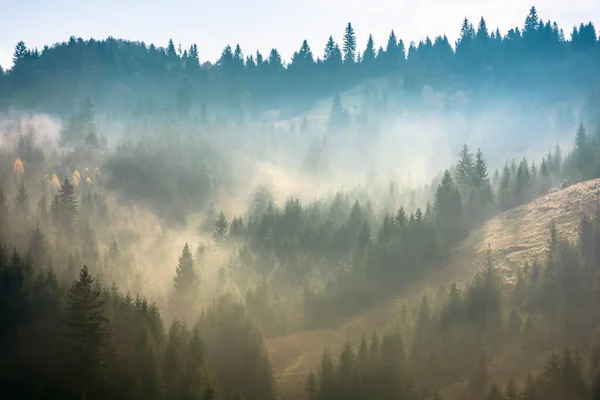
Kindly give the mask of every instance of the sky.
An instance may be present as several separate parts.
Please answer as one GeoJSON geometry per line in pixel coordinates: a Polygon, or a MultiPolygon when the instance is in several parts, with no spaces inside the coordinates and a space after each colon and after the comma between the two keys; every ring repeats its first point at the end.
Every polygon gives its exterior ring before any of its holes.
{"type": "Polygon", "coordinates": [[[0,64],[7,70],[11,65],[14,46],[21,39],[30,47],[38,47],[68,40],[70,36],[103,39],[109,36],[166,46],[170,38],[187,49],[193,42],[197,44],[201,61],[215,61],[226,44],[240,44],[245,54],[255,53],[258,48],[265,56],[274,47],[278,49],[284,59],[289,60],[294,51],[298,50],[306,38],[315,56],[321,56],[327,39],[331,35],[340,43],[346,23],[351,22],[356,32],[359,50],[364,49],[369,34],[373,34],[376,45],[385,45],[391,29],[408,44],[426,37],[445,33],[452,42],[458,37],[462,21],[466,16],[476,26],[481,16],[485,18],[489,30],[499,27],[504,34],[510,28],[522,25],[531,5],[535,5],[541,18],[557,22],[568,38],[574,24],[592,21],[600,29],[600,3],[596,0],[537,0],[534,4],[521,0],[368,0],[295,0],[232,0],[220,1],[190,0],[98,0],[94,1],[68,0],[0,0],[0,64]]]}

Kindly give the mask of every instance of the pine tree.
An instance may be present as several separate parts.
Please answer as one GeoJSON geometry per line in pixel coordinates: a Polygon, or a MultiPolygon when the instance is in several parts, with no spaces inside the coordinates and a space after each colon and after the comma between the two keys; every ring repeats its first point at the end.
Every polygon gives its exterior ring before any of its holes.
{"type": "Polygon", "coordinates": [[[238,42],[235,48],[233,55],[233,60],[237,68],[240,69],[244,67],[244,56],[241,47],[238,42]]]}
{"type": "Polygon", "coordinates": [[[199,57],[198,52],[197,46],[195,43],[190,46],[190,48],[188,52],[188,57],[187,66],[188,64],[190,68],[198,68],[200,65],[199,57]]]}
{"type": "Polygon", "coordinates": [[[63,363],[62,368],[70,387],[76,389],[78,395],[83,399],[94,391],[101,382],[101,375],[107,357],[106,346],[107,332],[106,328],[108,321],[103,315],[104,311],[104,305],[100,291],[94,288],[94,280],[89,274],[85,264],[80,271],[79,278],[72,286],[67,296],[66,315],[64,325],[64,330],[62,335],[65,340],[63,349],[64,353],[57,361],[63,363]]]}
{"type": "Polygon", "coordinates": [[[359,232],[356,240],[356,244],[355,253],[356,261],[359,262],[363,260],[365,256],[368,246],[371,241],[371,231],[368,224],[366,220],[365,220],[359,232]]]}
{"type": "Polygon", "coordinates": [[[467,64],[470,63],[473,44],[476,34],[473,26],[466,17],[462,24],[460,36],[456,44],[456,54],[458,58],[460,58],[463,64],[467,64]]]}
{"type": "Polygon", "coordinates": [[[213,239],[216,244],[219,244],[224,242],[226,238],[228,231],[229,225],[225,216],[222,211],[221,211],[217,218],[217,219],[214,225],[213,235],[213,239]]]}
{"type": "Polygon", "coordinates": [[[344,36],[343,41],[344,63],[351,64],[355,63],[356,59],[356,38],[351,22],[346,27],[344,36]]]}
{"type": "Polygon", "coordinates": [[[243,216],[233,217],[229,231],[229,232],[232,237],[239,238],[243,237],[245,228],[244,221],[242,217],[243,216]]]}
{"type": "Polygon", "coordinates": [[[289,68],[294,71],[298,71],[304,74],[314,65],[314,58],[311,49],[306,39],[304,40],[300,50],[294,53],[289,68]]]}
{"type": "Polygon", "coordinates": [[[355,391],[356,376],[355,375],[355,357],[351,346],[349,342],[346,342],[341,351],[337,371],[337,378],[338,390],[340,393],[340,398],[350,398],[355,391]]]}
{"type": "Polygon", "coordinates": [[[166,54],[169,59],[173,61],[173,60],[177,60],[179,57],[177,53],[177,51],[174,45],[174,43],[172,39],[169,39],[168,46],[167,44],[166,54]]]}
{"type": "Polygon", "coordinates": [[[45,236],[41,230],[39,224],[36,224],[36,226],[30,237],[29,242],[29,249],[28,251],[31,258],[32,265],[37,268],[41,268],[46,257],[46,253],[47,249],[45,236]]]}
{"type": "Polygon", "coordinates": [[[307,378],[305,386],[305,390],[307,395],[308,400],[317,400],[318,390],[318,384],[313,370],[311,369],[307,378]]]}
{"type": "Polygon", "coordinates": [[[324,53],[324,63],[330,71],[336,71],[342,63],[342,54],[339,47],[335,42],[332,36],[330,36],[327,42],[324,53]]]}
{"type": "Polygon", "coordinates": [[[343,107],[339,93],[334,98],[330,114],[329,123],[329,129],[338,129],[345,128],[348,124],[350,119],[347,110],[343,107]]]}
{"type": "Polygon", "coordinates": [[[9,212],[6,197],[2,186],[0,186],[0,241],[4,241],[9,232],[9,212]]]}
{"type": "Polygon", "coordinates": [[[231,73],[234,67],[234,62],[233,51],[230,45],[228,45],[222,50],[221,55],[217,64],[224,69],[227,73],[231,73]]]}
{"type": "Polygon", "coordinates": [[[459,160],[456,166],[456,181],[463,193],[474,183],[476,176],[475,164],[473,159],[473,155],[470,153],[469,148],[466,144],[464,144],[459,154],[459,160]]]}
{"type": "Polygon", "coordinates": [[[319,390],[318,399],[331,399],[335,398],[336,390],[335,368],[333,360],[331,354],[328,350],[325,350],[322,355],[320,368],[319,375],[319,390]]]}
{"type": "Polygon", "coordinates": [[[282,59],[277,49],[274,48],[270,51],[268,61],[269,68],[273,71],[278,71],[283,69],[282,59]]]}
{"type": "Polygon", "coordinates": [[[539,20],[537,12],[535,6],[532,6],[527,17],[526,18],[523,29],[523,35],[524,37],[529,36],[535,33],[537,30],[539,24],[538,22],[539,20]]]}
{"type": "Polygon", "coordinates": [[[14,68],[18,68],[22,62],[26,59],[29,53],[27,48],[24,42],[23,41],[19,41],[16,45],[14,50],[13,59],[12,58],[14,68]]]}
{"type": "Polygon", "coordinates": [[[191,251],[188,244],[186,243],[179,258],[174,279],[174,285],[176,293],[185,297],[193,291],[197,285],[197,281],[198,277],[194,268],[194,262],[191,251]]]}
{"type": "Polygon", "coordinates": [[[487,165],[482,152],[480,148],[478,148],[475,158],[474,173],[475,183],[476,187],[480,188],[489,187],[490,183],[487,169],[487,165]]]}
{"type": "Polygon", "coordinates": [[[210,387],[206,374],[206,355],[205,346],[198,329],[194,327],[190,338],[185,356],[186,360],[185,376],[183,380],[183,394],[184,398],[194,399],[201,398],[207,387],[210,387]]]}
{"type": "Polygon", "coordinates": [[[393,29],[390,33],[387,44],[385,54],[385,58],[387,62],[388,68],[393,69],[398,65],[398,58],[399,54],[398,43],[394,30],[393,29]]]}
{"type": "Polygon", "coordinates": [[[23,182],[20,183],[16,199],[15,210],[20,214],[21,218],[26,218],[29,213],[29,201],[25,186],[23,182]]]}
{"type": "Polygon", "coordinates": [[[54,224],[62,228],[64,234],[66,235],[67,239],[72,239],[75,233],[77,221],[78,203],[75,194],[75,187],[66,177],[60,188],[58,193],[54,198],[51,209],[51,212],[54,224]]]}
{"type": "Polygon", "coordinates": [[[443,240],[451,242],[463,237],[466,232],[466,228],[464,221],[461,195],[452,178],[449,171],[446,170],[439,185],[436,190],[434,204],[436,222],[441,226],[443,234],[443,240]]]}
{"type": "Polygon", "coordinates": [[[375,55],[374,41],[372,36],[370,33],[365,50],[363,54],[362,63],[366,66],[371,66],[375,60],[376,54],[375,55]]]}
{"type": "Polygon", "coordinates": [[[593,166],[594,158],[592,141],[586,133],[584,126],[580,124],[577,130],[575,140],[573,151],[574,165],[579,175],[578,179],[585,180],[590,179],[593,166]]]}
{"type": "Polygon", "coordinates": [[[487,44],[487,42],[490,38],[485,19],[481,17],[476,34],[475,38],[476,42],[478,42],[482,44],[487,44]]]}

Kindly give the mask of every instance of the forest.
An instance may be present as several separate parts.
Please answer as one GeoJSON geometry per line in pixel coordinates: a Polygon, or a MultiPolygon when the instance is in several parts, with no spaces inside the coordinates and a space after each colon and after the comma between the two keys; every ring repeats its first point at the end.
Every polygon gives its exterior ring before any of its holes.
{"type": "Polygon", "coordinates": [[[290,60],[284,60],[276,48],[267,54],[244,52],[239,45],[227,44],[217,61],[200,60],[198,44],[182,50],[171,38],[166,47],[112,38],[83,40],[74,36],[67,41],[46,46],[42,49],[30,48],[23,42],[16,43],[12,67],[6,71],[0,70],[0,104],[18,106],[28,110],[45,111],[68,115],[88,96],[104,111],[123,117],[137,111],[152,112],[172,107],[184,115],[201,115],[207,111],[235,119],[250,119],[272,109],[282,109],[292,115],[299,115],[314,101],[325,96],[332,97],[368,80],[379,77],[391,78],[379,94],[381,102],[388,96],[405,99],[427,87],[441,93],[472,92],[474,101],[492,100],[500,95],[512,97],[538,95],[551,102],[563,98],[579,98],[587,88],[598,86],[597,66],[600,53],[596,28],[592,22],[584,22],[565,33],[556,22],[544,21],[533,6],[521,26],[500,32],[499,28],[488,27],[483,17],[478,21],[462,20],[459,39],[452,44],[443,32],[434,38],[427,37],[417,43],[406,43],[391,30],[387,43],[375,44],[371,35],[367,43],[359,44],[351,22],[343,30],[342,43],[337,43],[331,36],[319,44],[303,42],[290,60]]]}
{"type": "Polygon", "coordinates": [[[577,222],[577,240],[562,237],[553,223],[548,226],[544,256],[518,266],[510,277],[496,266],[494,249],[489,246],[468,283],[444,282],[433,295],[423,291],[417,303],[403,302],[393,325],[364,333],[361,342],[340,341],[338,348],[324,348],[320,363],[301,375],[302,389],[289,398],[281,389],[281,373],[272,366],[267,340],[306,331],[334,329],[347,319],[400,294],[412,284],[446,267],[453,251],[476,229],[493,217],[578,183],[600,178],[599,39],[592,21],[573,28],[569,40],[556,23],[542,21],[533,6],[521,26],[504,33],[464,19],[459,40],[451,45],[445,35],[406,45],[392,31],[386,46],[376,46],[372,39],[359,51],[351,22],[345,27],[342,46],[329,37],[322,57],[316,57],[306,41],[287,63],[274,48],[268,55],[245,55],[239,46],[226,46],[217,62],[200,61],[196,44],[183,51],[170,41],[166,48],[118,39],[85,40],[74,37],[39,50],[16,44],[12,67],[0,73],[0,398],[11,399],[345,399],[600,399],[600,314],[596,306],[600,293],[600,206],[577,222]],[[512,375],[495,375],[491,361],[503,355],[512,375]],[[509,114],[498,99],[514,100],[521,113],[509,114]],[[324,100],[326,111],[314,111],[324,100]]]}

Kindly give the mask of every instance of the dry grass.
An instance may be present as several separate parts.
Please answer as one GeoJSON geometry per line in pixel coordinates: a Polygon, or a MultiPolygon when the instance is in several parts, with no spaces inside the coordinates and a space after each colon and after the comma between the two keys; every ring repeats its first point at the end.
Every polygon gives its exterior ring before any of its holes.
{"type": "MultiPolygon", "coordinates": [[[[559,235],[564,238],[577,239],[579,220],[583,213],[594,215],[597,196],[600,192],[600,178],[572,186],[537,199],[530,203],[505,212],[488,221],[473,231],[451,254],[450,261],[445,267],[435,271],[425,278],[411,285],[401,296],[408,301],[414,301],[423,291],[434,290],[439,285],[453,282],[466,283],[483,261],[488,244],[491,246],[495,265],[500,269],[508,281],[514,277],[516,269],[526,262],[543,256],[548,240],[550,223],[555,220],[559,235]]],[[[283,399],[292,399],[302,397],[305,378],[310,368],[318,367],[322,350],[327,347],[336,350],[348,339],[356,344],[363,333],[369,335],[375,330],[386,326],[394,317],[396,300],[392,299],[370,308],[349,319],[335,328],[307,331],[269,339],[267,345],[277,377],[279,389],[283,399]]],[[[497,367],[494,372],[504,375],[502,366],[497,367]]],[[[511,365],[507,362],[501,365],[511,365]]]]}

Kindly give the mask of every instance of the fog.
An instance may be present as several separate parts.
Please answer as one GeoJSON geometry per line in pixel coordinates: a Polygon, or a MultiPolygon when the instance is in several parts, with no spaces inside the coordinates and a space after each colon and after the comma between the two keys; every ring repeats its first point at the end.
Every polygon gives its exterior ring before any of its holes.
{"type": "MultiPolygon", "coordinates": [[[[577,125],[573,123],[581,108],[579,104],[567,105],[575,117],[561,120],[558,107],[531,106],[508,100],[480,104],[476,107],[449,110],[457,98],[464,100],[459,93],[447,99],[425,87],[418,108],[398,104],[397,112],[380,120],[374,110],[367,120],[359,121],[360,111],[349,112],[349,120],[356,120],[349,129],[332,128],[322,121],[328,119],[310,112],[295,119],[307,118],[308,125],[302,132],[299,124],[284,120],[261,126],[251,121],[239,127],[217,122],[228,115],[218,115],[202,129],[183,119],[171,125],[160,116],[108,120],[102,115],[93,116],[92,123],[99,136],[109,138],[107,147],[82,152],[80,145],[60,140],[69,122],[57,116],[12,110],[3,114],[1,121],[1,150],[7,163],[18,159],[23,161],[30,204],[37,204],[40,196],[55,195],[64,176],[72,179],[81,195],[100,193],[104,198],[110,217],[95,228],[98,238],[122,238],[129,243],[128,254],[131,272],[112,276],[123,289],[162,299],[168,297],[177,259],[184,244],[209,246],[213,244],[212,225],[221,210],[228,220],[241,215],[246,221],[269,201],[282,208],[290,198],[298,198],[302,204],[330,204],[338,192],[349,193],[351,204],[356,199],[372,208],[374,222],[402,206],[410,213],[431,203],[442,172],[456,163],[461,146],[468,144],[473,151],[481,147],[491,172],[513,159],[538,161],[559,142],[566,154],[570,148],[577,125]],[[32,157],[33,165],[27,159],[35,151],[43,153],[43,161],[32,157]],[[37,190],[40,182],[49,188],[49,193],[37,190]],[[152,170],[136,170],[138,161],[152,170]],[[207,155],[209,161],[196,159],[198,153],[207,155]],[[176,186],[165,186],[160,180],[176,182],[176,186]],[[135,171],[123,170],[129,164],[135,171]]],[[[203,273],[214,278],[220,265],[202,264],[203,273]]],[[[18,186],[4,185],[6,192],[15,194],[18,186]]],[[[219,249],[221,260],[229,256],[229,250],[219,249]]],[[[33,214],[27,219],[32,223],[40,217],[33,214]]],[[[246,282],[239,289],[243,292],[251,283],[246,282]]],[[[20,179],[4,177],[18,185],[20,179]]],[[[100,251],[110,244],[98,243],[100,251]]]]}
{"type": "Polygon", "coordinates": [[[196,44],[182,51],[171,41],[166,48],[121,39],[85,40],[75,37],[39,51],[17,43],[12,69],[0,72],[0,355],[0,393],[12,398],[157,399],[392,399],[513,399],[532,388],[544,399],[589,399],[600,381],[597,298],[600,279],[600,212],[577,221],[550,221],[539,260],[528,256],[528,242],[509,250],[523,253],[523,263],[509,273],[495,264],[496,250],[477,242],[493,229],[529,229],[514,219],[515,207],[524,212],[545,200],[558,216],[575,197],[585,212],[600,206],[591,201],[600,177],[599,45],[594,24],[581,23],[567,39],[558,25],[542,20],[532,7],[522,28],[498,32],[465,19],[456,44],[443,35],[406,44],[392,31],[384,49],[369,43],[359,50],[352,24],[347,24],[342,44],[330,38],[321,59],[306,41],[286,64],[277,50],[244,54],[240,46],[225,46],[218,61],[200,63],[196,44]],[[463,262],[473,278],[451,276],[451,265],[463,262]],[[553,354],[543,372],[529,375],[555,349],[566,349],[559,360],[553,354]],[[416,291],[425,281],[439,286],[434,293],[416,291]],[[572,346],[584,348],[591,356],[581,360],[572,346]],[[408,292],[408,302],[394,302],[408,292]]]}

